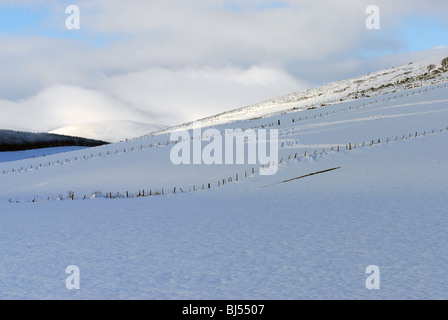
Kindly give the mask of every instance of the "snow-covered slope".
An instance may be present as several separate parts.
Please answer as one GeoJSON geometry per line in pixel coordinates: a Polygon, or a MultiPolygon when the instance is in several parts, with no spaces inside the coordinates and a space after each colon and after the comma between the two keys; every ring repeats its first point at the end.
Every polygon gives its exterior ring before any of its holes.
{"type": "MultiPolygon", "coordinates": [[[[408,62],[402,65],[337,82],[333,82],[322,86],[294,93],[250,106],[238,109],[202,119],[202,125],[207,126],[223,124],[225,123],[275,115],[283,113],[295,112],[298,110],[302,110],[319,107],[323,105],[334,104],[359,98],[368,97],[380,96],[387,93],[392,93],[408,89],[416,88],[433,84],[442,83],[448,80],[448,70],[441,67],[441,61],[448,56],[448,49],[446,52],[438,53],[418,61],[414,62],[408,62]],[[431,69],[427,68],[431,65],[431,69]]],[[[181,125],[161,130],[160,133],[169,132],[173,130],[182,130],[192,127],[193,123],[188,123],[181,125]]]]}
{"type": "Polygon", "coordinates": [[[225,129],[278,129],[278,172],[273,175],[259,175],[261,164],[216,165],[174,165],[169,157],[175,142],[170,142],[170,134],[181,126],[125,142],[50,156],[0,164],[0,298],[111,298],[196,299],[405,298],[446,298],[448,291],[444,275],[448,267],[448,238],[446,234],[448,198],[448,85],[445,73],[423,76],[427,65],[442,59],[438,57],[330,85],[206,119],[202,123],[220,131],[213,139],[225,139],[225,129]],[[81,270],[81,289],[73,291],[65,289],[65,267],[76,264],[81,270]],[[368,290],[365,285],[368,265],[377,265],[381,271],[381,290],[368,290]]]}
{"type": "Polygon", "coordinates": [[[254,176],[244,181],[209,190],[173,195],[145,197],[134,199],[100,199],[81,201],[42,201],[34,203],[1,204],[0,262],[1,298],[128,299],[362,299],[445,299],[447,295],[445,276],[448,265],[448,239],[446,235],[448,199],[447,172],[448,164],[446,153],[439,152],[448,148],[447,133],[438,133],[387,144],[313,157],[284,163],[274,179],[254,176]],[[367,290],[365,268],[370,265],[378,265],[381,273],[381,290],[367,290]],[[67,290],[65,269],[69,264],[80,267],[80,290],[67,290]],[[331,168],[341,166],[336,170],[284,183],[280,181],[331,168]]]}
{"type": "Polygon", "coordinates": [[[49,133],[53,133],[99,140],[111,142],[117,142],[138,137],[149,134],[149,133],[160,130],[167,127],[163,125],[143,123],[134,121],[113,121],[106,123],[93,123],[75,124],[53,130],[49,133]]]}

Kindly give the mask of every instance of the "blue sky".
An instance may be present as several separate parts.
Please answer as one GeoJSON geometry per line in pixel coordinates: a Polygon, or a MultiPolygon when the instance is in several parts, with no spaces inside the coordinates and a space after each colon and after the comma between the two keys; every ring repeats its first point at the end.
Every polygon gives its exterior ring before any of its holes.
{"type": "Polygon", "coordinates": [[[73,40],[82,42],[92,46],[100,46],[111,40],[111,36],[96,34],[89,34],[86,29],[82,29],[74,31],[67,30],[65,26],[65,20],[69,15],[64,11],[56,12],[49,7],[44,5],[29,6],[21,5],[5,5],[0,7],[0,33],[11,36],[18,37],[22,37],[39,36],[49,38],[55,38],[73,40]]]}
{"type": "Polygon", "coordinates": [[[43,24],[50,14],[49,9],[43,6],[38,8],[30,8],[26,6],[19,6],[5,5],[0,7],[0,32],[7,33],[19,36],[21,35],[33,33],[37,29],[41,29],[43,24]]]}
{"type": "Polygon", "coordinates": [[[400,38],[406,43],[408,51],[416,51],[428,49],[442,45],[448,46],[448,18],[443,25],[441,21],[436,21],[428,17],[410,16],[405,19],[403,27],[400,28],[396,31],[400,38]]]}

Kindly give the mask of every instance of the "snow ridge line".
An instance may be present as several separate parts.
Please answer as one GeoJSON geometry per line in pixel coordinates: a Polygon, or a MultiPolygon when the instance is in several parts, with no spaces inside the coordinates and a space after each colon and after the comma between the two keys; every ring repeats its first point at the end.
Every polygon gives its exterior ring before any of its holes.
{"type": "MultiPolygon", "coordinates": [[[[393,70],[388,74],[395,74],[398,69],[394,67],[383,70],[362,76],[329,83],[321,86],[293,93],[288,95],[273,99],[254,105],[246,107],[254,109],[261,106],[268,105],[292,105],[297,103],[306,98],[314,98],[318,92],[325,92],[329,89],[335,89],[335,85],[341,85],[346,88],[341,91],[337,90],[332,93],[343,92],[347,89],[354,86],[359,79],[363,82],[369,79],[361,79],[368,76],[375,78],[386,70],[393,70]],[[306,93],[315,91],[315,95],[310,97],[306,93]]],[[[406,77],[406,79],[415,80],[410,83],[405,82],[403,83],[396,83],[388,81],[379,82],[378,85],[382,83],[382,86],[375,88],[370,88],[369,94],[374,97],[390,93],[388,92],[384,92],[382,88],[390,84],[396,85],[392,88],[396,91],[404,91],[420,87],[425,87],[445,82],[448,80],[443,74],[448,71],[446,70],[440,74],[428,79],[418,79],[419,76],[412,78],[406,77]]],[[[358,96],[359,93],[363,93],[363,91],[351,91],[346,97],[348,98],[352,95],[358,96]]],[[[314,104],[317,105],[322,102],[330,102],[336,100],[320,100],[322,101],[314,104]]],[[[246,108],[240,108],[241,111],[246,108]]],[[[403,77],[405,74],[401,74],[403,77]]]]}
{"type": "MultiPolygon", "coordinates": [[[[361,97],[365,99],[389,95],[396,93],[393,98],[390,97],[373,101],[356,106],[351,106],[347,108],[342,109],[338,111],[334,110],[332,112],[328,112],[324,115],[321,113],[313,116],[302,118],[297,118],[299,119],[292,118],[292,122],[294,123],[298,121],[310,120],[315,119],[319,117],[328,116],[332,114],[337,114],[340,112],[344,112],[359,109],[368,106],[375,105],[379,103],[388,101],[397,100],[411,96],[415,95],[417,92],[417,90],[413,90],[412,93],[407,92],[405,96],[404,92],[400,95],[401,92],[409,91],[410,89],[407,89],[402,91],[382,93],[377,95],[361,97]]],[[[358,97],[351,100],[342,100],[344,101],[333,100],[322,103],[313,104],[300,109],[294,108],[287,110],[270,114],[268,114],[263,118],[275,117],[273,116],[279,115],[292,114],[298,112],[307,110],[316,109],[319,107],[323,107],[334,106],[346,102],[352,101],[359,98],[358,97]]],[[[443,85],[439,85],[435,86],[436,83],[430,85],[434,85],[431,89],[425,88],[422,85],[418,92],[420,94],[424,92],[432,91],[448,87],[446,80],[437,83],[444,83],[443,85]]],[[[272,126],[276,123],[269,123],[271,124],[254,127],[251,128],[262,128],[268,126],[272,126]]]]}

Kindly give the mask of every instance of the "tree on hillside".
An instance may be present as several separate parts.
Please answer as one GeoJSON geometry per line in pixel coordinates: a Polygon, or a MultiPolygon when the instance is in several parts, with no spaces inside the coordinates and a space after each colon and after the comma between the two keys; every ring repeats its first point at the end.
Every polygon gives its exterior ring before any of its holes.
{"type": "Polygon", "coordinates": [[[447,57],[443,59],[441,63],[441,64],[444,69],[448,69],[448,57],[447,57]]]}
{"type": "Polygon", "coordinates": [[[432,64],[428,65],[427,68],[428,72],[430,72],[436,68],[436,65],[432,64]]]}

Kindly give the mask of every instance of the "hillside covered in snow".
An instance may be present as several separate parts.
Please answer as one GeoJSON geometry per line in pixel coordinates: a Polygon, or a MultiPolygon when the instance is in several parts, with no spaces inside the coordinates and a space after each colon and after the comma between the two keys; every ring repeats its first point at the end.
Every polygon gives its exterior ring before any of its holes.
{"type": "MultiPolygon", "coordinates": [[[[446,82],[448,78],[447,66],[442,66],[442,61],[448,56],[448,52],[444,52],[431,55],[424,59],[414,62],[410,62],[394,67],[341,81],[329,83],[318,87],[294,93],[267,101],[213,116],[201,120],[203,125],[208,125],[221,124],[229,122],[254,119],[285,113],[295,112],[312,108],[363,98],[368,98],[424,86],[429,85],[446,82]]],[[[174,128],[182,130],[190,127],[191,123],[188,123],[174,128]]],[[[173,128],[169,128],[159,132],[169,132],[173,128]]]]}
{"type": "Polygon", "coordinates": [[[18,161],[0,163],[0,298],[133,299],[429,299],[447,299],[448,285],[444,275],[448,267],[448,239],[446,235],[448,199],[448,70],[440,64],[446,54],[308,90],[218,115],[196,122],[165,129],[128,141],[18,161]],[[266,144],[271,152],[267,162],[250,161],[251,140],[244,140],[244,161],[237,163],[237,145],[227,145],[229,133],[239,129],[254,134],[259,159],[266,144]],[[70,265],[77,265],[82,273],[80,290],[67,290],[65,269],[70,265]],[[382,274],[380,290],[366,289],[366,266],[377,265],[382,274]],[[181,146],[191,151],[183,164],[172,163],[181,146]],[[200,150],[200,161],[195,161],[195,150],[200,150]]]}

